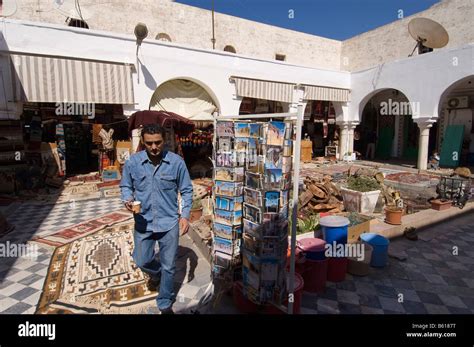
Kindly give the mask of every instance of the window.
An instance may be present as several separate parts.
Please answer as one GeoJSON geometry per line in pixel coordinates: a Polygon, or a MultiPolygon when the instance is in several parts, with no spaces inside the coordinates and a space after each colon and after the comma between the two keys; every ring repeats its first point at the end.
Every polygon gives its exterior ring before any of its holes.
{"type": "Polygon", "coordinates": [[[224,51],[234,53],[236,53],[236,49],[232,46],[230,45],[228,45],[224,47],[224,51]]]}
{"type": "Polygon", "coordinates": [[[276,60],[281,61],[285,61],[286,59],[286,55],[280,54],[276,54],[275,57],[276,60]]]}
{"type": "Polygon", "coordinates": [[[168,42],[172,42],[172,41],[169,35],[165,33],[160,33],[156,36],[156,40],[158,40],[168,42]]]}

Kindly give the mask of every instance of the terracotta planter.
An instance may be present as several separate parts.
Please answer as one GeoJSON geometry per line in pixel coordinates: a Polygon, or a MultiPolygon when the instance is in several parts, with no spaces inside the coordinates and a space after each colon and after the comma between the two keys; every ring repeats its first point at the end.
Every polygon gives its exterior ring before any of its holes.
{"type": "Polygon", "coordinates": [[[392,207],[386,207],[385,210],[385,222],[389,224],[396,225],[400,225],[402,224],[401,220],[403,213],[403,209],[396,208],[392,207]]]}
{"type": "Polygon", "coordinates": [[[451,207],[452,203],[450,200],[443,200],[437,199],[431,201],[431,208],[438,211],[443,211],[448,209],[451,207]]]}
{"type": "Polygon", "coordinates": [[[201,209],[191,209],[190,214],[190,223],[192,223],[199,220],[201,217],[203,212],[203,208],[199,208],[201,209]]]}

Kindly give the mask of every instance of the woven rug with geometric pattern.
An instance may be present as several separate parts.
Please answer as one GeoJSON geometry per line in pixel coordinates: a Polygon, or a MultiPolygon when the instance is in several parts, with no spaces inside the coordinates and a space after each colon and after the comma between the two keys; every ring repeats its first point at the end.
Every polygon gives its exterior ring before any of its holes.
{"type": "Polygon", "coordinates": [[[148,290],[143,273],[136,265],[132,258],[134,221],[128,221],[102,230],[59,247],[54,252],[37,309],[36,314],[65,313],[99,313],[103,314],[114,313],[145,313],[147,309],[155,305],[156,292],[148,290]]]}

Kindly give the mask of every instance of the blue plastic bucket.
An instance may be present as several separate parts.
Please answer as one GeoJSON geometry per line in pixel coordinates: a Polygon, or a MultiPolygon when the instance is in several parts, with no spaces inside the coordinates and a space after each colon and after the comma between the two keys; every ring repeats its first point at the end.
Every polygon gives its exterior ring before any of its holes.
{"type": "Polygon", "coordinates": [[[374,267],[385,267],[387,263],[388,257],[388,248],[390,241],[384,236],[373,233],[365,233],[360,235],[361,240],[366,243],[367,243],[373,247],[372,259],[370,265],[374,267]]]}
{"type": "Polygon", "coordinates": [[[348,218],[340,216],[328,216],[321,218],[319,222],[321,226],[323,237],[327,244],[333,244],[334,241],[337,244],[346,244],[347,242],[348,226],[350,222],[348,218]]]}

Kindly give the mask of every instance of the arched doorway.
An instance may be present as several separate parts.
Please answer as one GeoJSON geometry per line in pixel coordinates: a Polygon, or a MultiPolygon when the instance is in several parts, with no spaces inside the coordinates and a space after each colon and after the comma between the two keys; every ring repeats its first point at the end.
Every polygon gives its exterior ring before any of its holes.
{"type": "Polygon", "coordinates": [[[457,142],[461,147],[461,151],[458,165],[470,166],[474,166],[474,79],[474,75],[470,75],[457,81],[449,86],[441,95],[438,106],[438,111],[439,125],[437,134],[436,151],[441,152],[443,145],[448,145],[457,142]],[[450,137],[447,131],[450,126],[459,126],[461,124],[464,128],[463,139],[450,137]]]}
{"type": "Polygon", "coordinates": [[[419,106],[415,103],[410,102],[404,93],[396,89],[389,88],[376,91],[366,97],[366,102],[361,105],[361,110],[360,123],[356,130],[360,134],[359,139],[360,143],[354,144],[357,151],[361,153],[362,157],[366,159],[387,160],[392,158],[405,163],[416,164],[418,153],[419,130],[417,125],[413,120],[412,116],[414,111],[418,111],[419,106]]]}

